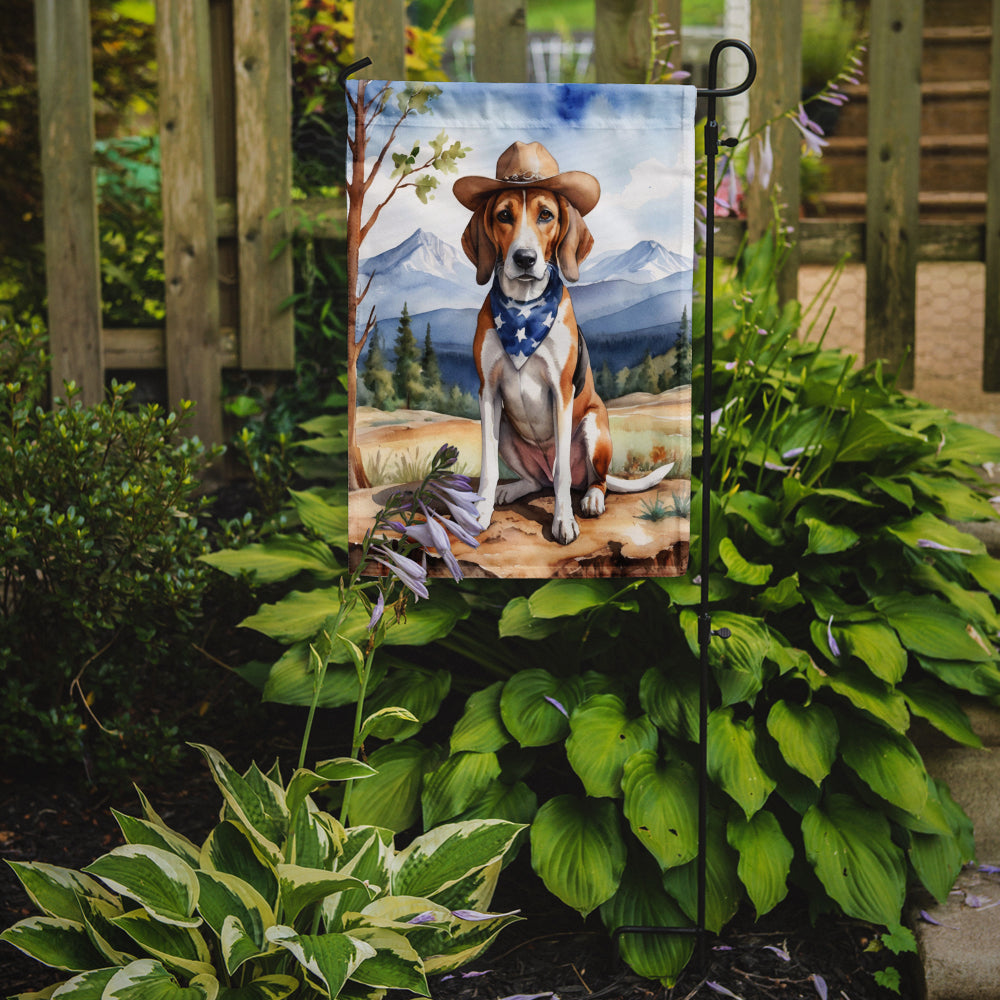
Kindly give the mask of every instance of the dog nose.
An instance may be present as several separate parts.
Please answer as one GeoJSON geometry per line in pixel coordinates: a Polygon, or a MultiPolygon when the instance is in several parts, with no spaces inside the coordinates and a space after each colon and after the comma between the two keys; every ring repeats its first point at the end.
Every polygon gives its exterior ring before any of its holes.
{"type": "Polygon", "coordinates": [[[513,257],[514,263],[520,268],[526,270],[533,268],[536,262],[537,256],[534,251],[523,249],[519,249],[514,252],[513,257]]]}

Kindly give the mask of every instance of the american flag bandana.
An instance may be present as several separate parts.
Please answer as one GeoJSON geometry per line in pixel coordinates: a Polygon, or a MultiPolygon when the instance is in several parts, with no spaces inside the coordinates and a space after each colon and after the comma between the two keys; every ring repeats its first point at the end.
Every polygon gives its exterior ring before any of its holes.
{"type": "Polygon", "coordinates": [[[561,301],[564,286],[555,267],[550,264],[548,285],[540,298],[527,302],[521,301],[504,295],[496,278],[491,286],[490,297],[494,323],[502,344],[516,368],[520,369],[536,350],[552,327],[561,301]]]}

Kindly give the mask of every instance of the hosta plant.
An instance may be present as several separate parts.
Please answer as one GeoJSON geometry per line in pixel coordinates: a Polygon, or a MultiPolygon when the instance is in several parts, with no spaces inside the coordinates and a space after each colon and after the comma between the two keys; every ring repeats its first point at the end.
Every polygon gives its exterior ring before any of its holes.
{"type": "Polygon", "coordinates": [[[276,1000],[286,997],[381,998],[392,988],[428,997],[427,975],[453,969],[476,957],[517,914],[487,912],[503,860],[522,827],[499,820],[446,824],[397,850],[391,831],[373,826],[343,827],[336,818],[318,808],[311,795],[330,782],[369,779],[374,770],[353,758],[340,758],[297,770],[285,784],[275,766],[267,774],[254,765],[241,775],[216,750],[201,746],[224,802],[220,820],[200,846],[167,826],[141,794],[142,819],[115,813],[126,841],[79,872],[42,863],[10,863],[40,913],[6,929],[0,938],[69,977],[41,995],[76,1000],[276,1000]]]}

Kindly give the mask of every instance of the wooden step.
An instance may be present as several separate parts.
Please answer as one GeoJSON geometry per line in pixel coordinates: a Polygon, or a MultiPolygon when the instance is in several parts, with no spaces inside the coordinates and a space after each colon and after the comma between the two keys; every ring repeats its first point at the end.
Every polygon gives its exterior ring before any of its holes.
{"type": "MultiPolygon", "coordinates": [[[[988,80],[967,81],[935,81],[922,84],[921,135],[945,135],[960,127],[963,133],[986,133],[988,129],[989,101],[990,86],[988,80]]],[[[866,82],[846,89],[850,101],[842,108],[835,135],[840,136],[867,135],[869,86],[866,82]]]]}
{"type": "Polygon", "coordinates": [[[965,25],[989,25],[991,21],[991,0],[924,0],[924,27],[948,26],[959,22],[965,25]]]}
{"type": "Polygon", "coordinates": [[[923,35],[923,52],[921,64],[921,78],[926,83],[963,80],[988,80],[990,75],[990,51],[992,32],[990,25],[964,26],[942,26],[925,28],[923,35]]]}
{"type": "MultiPolygon", "coordinates": [[[[985,217],[986,201],[986,192],[919,192],[919,211],[921,219],[975,222],[981,223],[985,217]]],[[[817,196],[815,200],[826,217],[864,220],[866,213],[867,197],[863,191],[849,192],[830,192],[817,196]]]]}

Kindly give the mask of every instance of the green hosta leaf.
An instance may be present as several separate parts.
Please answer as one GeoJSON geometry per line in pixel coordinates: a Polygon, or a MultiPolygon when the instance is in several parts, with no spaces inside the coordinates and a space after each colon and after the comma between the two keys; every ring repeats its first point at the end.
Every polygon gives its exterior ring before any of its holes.
{"type": "Polygon", "coordinates": [[[916,487],[918,491],[939,506],[944,516],[952,521],[994,520],[996,513],[986,498],[978,494],[968,486],[952,477],[944,476],[927,476],[917,473],[909,473],[906,478],[916,487]]]}
{"type": "MultiPolygon", "coordinates": [[[[606,928],[612,933],[619,927],[649,926],[656,927],[689,927],[690,922],[678,905],[663,889],[655,866],[639,857],[629,859],[618,889],[612,897],[600,906],[600,914],[606,928]]],[[[620,955],[638,975],[657,980],[670,988],[691,957],[694,946],[694,935],[668,934],[645,934],[625,933],[619,939],[620,955]]]]}
{"type": "Polygon", "coordinates": [[[296,813],[307,797],[320,788],[334,781],[354,780],[370,778],[377,774],[376,769],[361,761],[348,757],[330,759],[319,763],[314,770],[304,769],[297,769],[288,784],[285,797],[287,808],[290,814],[296,813]]]}
{"type": "MultiPolygon", "coordinates": [[[[712,630],[729,629],[732,634],[727,638],[715,637],[708,646],[708,658],[723,695],[723,704],[729,705],[744,701],[751,701],[763,685],[763,665],[771,646],[770,634],[762,622],[749,616],[728,612],[717,612],[712,615],[712,630]]],[[[680,620],[693,656],[700,656],[698,633],[698,616],[692,611],[685,610],[681,613],[680,620]]]]}
{"type": "Polygon", "coordinates": [[[280,863],[277,867],[281,895],[282,911],[285,919],[294,921],[305,907],[324,899],[329,896],[350,889],[358,889],[367,890],[362,881],[352,876],[339,872],[327,871],[280,863]]]}
{"type": "Polygon", "coordinates": [[[926,444],[926,438],[920,434],[893,423],[870,410],[860,412],[855,416],[843,438],[836,456],[837,462],[862,462],[880,458],[890,448],[926,444]]]}
{"type": "Polygon", "coordinates": [[[651,667],[643,675],[640,682],[639,695],[640,705],[657,726],[676,739],[692,741],[697,741],[699,728],[699,681],[696,671],[679,663],[671,666],[669,674],[659,667],[651,667]]]}
{"type": "Polygon", "coordinates": [[[906,682],[900,688],[911,712],[925,719],[950,738],[963,745],[976,748],[981,747],[983,742],[973,729],[969,718],[951,691],[930,680],[906,682]]]}
{"type": "Polygon", "coordinates": [[[708,718],[708,772],[713,781],[742,807],[747,819],[760,809],[777,784],[766,773],[757,761],[756,750],[757,737],[753,718],[738,722],[733,717],[733,708],[713,709],[708,718]]]}
{"type": "Polygon", "coordinates": [[[145,910],[138,909],[113,918],[112,923],[123,931],[146,951],[172,969],[178,969],[189,975],[212,974],[211,956],[204,938],[196,929],[162,923],[149,915],[145,910]]]}
{"type": "Polygon", "coordinates": [[[626,760],[638,750],[654,750],[658,741],[658,731],[647,715],[631,720],[626,715],[624,702],[615,695],[593,695],[575,709],[570,720],[571,735],[566,742],[566,754],[571,767],[580,778],[588,796],[616,798],[621,796],[622,771],[626,760]]]}
{"type": "Polygon", "coordinates": [[[983,555],[986,551],[984,543],[973,536],[928,513],[922,513],[916,517],[904,522],[888,526],[886,530],[910,547],[916,549],[924,548],[926,543],[974,555],[983,555]]]}
{"type": "Polygon", "coordinates": [[[422,996],[430,996],[421,957],[403,935],[385,928],[360,926],[351,930],[351,936],[372,946],[376,952],[374,956],[365,960],[351,975],[352,979],[368,986],[389,989],[403,989],[422,996]]]}
{"type": "Polygon", "coordinates": [[[77,922],[83,918],[79,897],[88,896],[104,900],[112,904],[116,899],[95,879],[74,870],[38,862],[7,861],[35,906],[48,916],[60,917],[77,922]]]}
{"type": "Polygon", "coordinates": [[[530,833],[532,866],[552,893],[585,916],[612,896],[617,890],[625,867],[626,849],[621,835],[616,805],[610,801],[562,795],[547,800],[538,811],[530,833]]]}
{"type": "Polygon", "coordinates": [[[919,595],[877,596],[874,601],[876,608],[884,614],[889,623],[897,632],[904,646],[918,654],[942,660],[966,660],[974,662],[983,662],[996,659],[996,653],[973,625],[949,606],[934,597],[919,595]]]}
{"type": "Polygon", "coordinates": [[[267,858],[275,863],[280,856],[279,845],[287,832],[288,815],[284,791],[280,786],[266,778],[256,783],[238,774],[218,752],[205,745],[192,744],[203,753],[208,762],[214,778],[228,806],[249,832],[267,858]]]}
{"type": "Polygon", "coordinates": [[[375,957],[375,949],[367,943],[343,933],[335,933],[319,935],[299,935],[289,926],[278,925],[267,930],[267,937],[270,942],[289,951],[314,980],[327,990],[330,996],[337,996],[344,985],[363,961],[375,957]]]}
{"type": "Polygon", "coordinates": [[[907,654],[893,630],[877,622],[861,622],[835,626],[832,630],[842,652],[856,657],[866,664],[873,675],[891,685],[897,684],[906,672],[907,654]]]}
{"type": "Polygon", "coordinates": [[[727,515],[733,515],[748,524],[758,536],[770,546],[778,547],[782,544],[784,537],[778,505],[769,497],[742,489],[725,499],[725,511],[727,515]]]}
{"type": "Polygon", "coordinates": [[[938,902],[943,904],[947,899],[959,872],[967,859],[963,852],[959,837],[950,831],[946,833],[926,833],[914,832],[910,834],[909,859],[922,883],[938,902]]]}
{"type": "Polygon", "coordinates": [[[380,738],[406,739],[416,734],[422,725],[435,717],[444,698],[450,689],[452,675],[447,671],[416,668],[394,670],[373,692],[366,702],[366,708],[372,711],[388,708],[402,708],[410,712],[418,721],[385,721],[381,727],[380,738]]]}
{"type": "Polygon", "coordinates": [[[420,797],[425,773],[435,767],[439,759],[437,752],[414,741],[406,741],[381,747],[369,756],[369,763],[378,771],[376,775],[353,788],[350,803],[350,818],[352,825],[370,825],[400,832],[413,825],[420,816],[420,797]]]}
{"type": "Polygon", "coordinates": [[[840,752],[847,765],[878,795],[907,812],[920,815],[927,800],[927,775],[919,754],[907,737],[855,718],[851,720],[849,737],[841,742],[840,752]]]}
{"type": "Polygon", "coordinates": [[[541,669],[529,669],[517,673],[505,683],[500,699],[501,715],[504,726],[522,746],[544,746],[565,738],[569,730],[569,716],[584,697],[583,683],[579,677],[560,679],[541,669]]]}
{"type": "Polygon", "coordinates": [[[364,741],[370,736],[385,740],[391,739],[398,735],[403,738],[418,731],[422,724],[419,718],[406,708],[395,706],[379,709],[365,718],[359,733],[359,738],[364,741]]]}
{"type": "Polygon", "coordinates": [[[196,927],[202,921],[195,913],[199,892],[198,880],[191,866],[171,852],[142,844],[129,844],[114,849],[88,866],[85,871],[98,877],[113,891],[136,901],[154,918],[165,923],[182,927],[196,927]]]}
{"type": "Polygon", "coordinates": [[[426,776],[421,798],[425,828],[433,827],[446,820],[453,819],[470,806],[500,774],[500,766],[494,753],[466,752],[452,755],[436,770],[426,776]]]}
{"type": "Polygon", "coordinates": [[[538,806],[536,794],[523,782],[519,781],[510,785],[501,780],[497,780],[490,783],[472,803],[457,819],[464,820],[494,818],[502,819],[515,823],[527,825],[531,823],[537,811],[538,806]]]}
{"type": "Polygon", "coordinates": [[[300,573],[308,573],[320,580],[329,580],[344,572],[326,543],[308,540],[298,536],[273,535],[262,543],[252,543],[235,550],[223,550],[206,554],[198,558],[232,576],[249,575],[255,584],[268,584],[289,579],[300,573]]]}
{"type": "Polygon", "coordinates": [[[480,870],[499,862],[510,848],[522,826],[501,820],[477,820],[443,825],[420,835],[394,858],[392,877],[392,893],[419,896],[434,899],[451,886],[480,870]]]}
{"type": "Polygon", "coordinates": [[[758,919],[779,903],[788,894],[787,880],[795,850],[783,833],[775,815],[762,809],[749,820],[738,816],[728,823],[727,838],[730,846],[739,852],[737,872],[755,908],[758,919]]]}
{"type": "Polygon", "coordinates": [[[963,690],[975,695],[990,696],[1000,695],[1000,670],[992,663],[975,663],[968,661],[954,661],[940,660],[929,657],[918,656],[917,660],[925,671],[951,687],[963,690]]]}
{"type": "MultiPolygon", "coordinates": [[[[717,934],[735,913],[744,895],[743,887],[737,875],[737,857],[726,841],[726,828],[722,815],[713,811],[708,820],[706,854],[706,890],[705,927],[717,934]]],[[[664,888],[679,904],[686,915],[692,920],[697,920],[698,900],[698,861],[694,860],[684,865],[667,870],[662,877],[664,888]]]]}
{"type": "Polygon", "coordinates": [[[264,930],[275,923],[275,917],[270,905],[251,885],[233,876],[222,873],[198,871],[198,878],[200,886],[199,911],[217,936],[226,944],[226,936],[230,938],[230,947],[224,949],[228,973],[232,975],[243,961],[260,953],[266,949],[264,930]],[[248,938],[251,945],[251,954],[244,954],[245,948],[238,952],[232,947],[233,936],[241,942],[248,938]],[[232,928],[224,936],[224,927],[229,920],[239,922],[238,933],[232,928]]]}
{"type": "Polygon", "coordinates": [[[198,847],[187,838],[161,824],[129,816],[112,809],[113,814],[127,842],[131,844],[143,844],[155,847],[171,852],[192,866],[197,866],[200,851],[198,847]]]}
{"type": "Polygon", "coordinates": [[[779,613],[806,602],[801,592],[798,572],[782,579],[778,583],[755,596],[754,600],[757,608],[764,613],[779,613]]]}
{"type": "Polygon", "coordinates": [[[808,529],[808,542],[805,555],[831,555],[845,551],[856,544],[860,536],[848,526],[831,524],[815,518],[808,517],[803,519],[808,529]]]}
{"type": "Polygon", "coordinates": [[[502,723],[500,707],[500,697],[503,687],[503,681],[498,681],[468,697],[463,715],[455,725],[451,736],[450,749],[453,754],[460,751],[495,752],[510,742],[511,737],[502,723]]]}
{"type": "Polygon", "coordinates": [[[981,555],[963,560],[966,567],[978,584],[995,597],[1000,597],[1000,560],[988,555],[981,555]]]}
{"type": "Polygon", "coordinates": [[[872,676],[868,670],[843,667],[826,676],[813,666],[807,673],[807,678],[814,689],[825,687],[846,699],[857,708],[862,709],[899,732],[905,732],[909,724],[909,714],[901,694],[883,682],[872,676]]]}
{"type": "Polygon", "coordinates": [[[230,821],[224,821],[215,827],[202,846],[199,868],[211,872],[220,872],[234,876],[249,884],[273,907],[277,905],[277,876],[272,865],[256,845],[243,825],[230,821]]]}
{"type": "Polygon", "coordinates": [[[848,916],[887,926],[898,924],[905,893],[905,867],[902,852],[892,841],[889,823],[882,814],[843,794],[832,794],[822,803],[810,808],[803,819],[802,828],[807,858],[828,893],[848,916]]]}
{"type": "Polygon", "coordinates": [[[175,978],[157,960],[143,959],[134,962],[122,969],[118,970],[108,983],[102,996],[102,1000],[216,1000],[219,994],[219,982],[210,974],[198,975],[185,987],[180,986],[175,978]]]}
{"type": "Polygon", "coordinates": [[[317,492],[310,490],[304,491],[288,490],[294,507],[303,524],[311,530],[324,541],[346,550],[347,546],[348,518],[348,509],[346,504],[342,502],[338,505],[332,504],[317,492]]]}
{"type": "Polygon", "coordinates": [[[959,461],[975,466],[983,463],[1000,461],[1000,448],[997,436],[984,429],[950,420],[943,435],[944,439],[937,456],[939,461],[959,461]]]}
{"type": "Polygon", "coordinates": [[[624,813],[636,837],[657,861],[662,870],[687,863],[698,854],[697,781],[689,765],[677,760],[660,760],[653,750],[637,752],[625,762],[622,783],[624,798],[624,813]]]}
{"type": "MultiPolygon", "coordinates": [[[[311,664],[309,642],[301,642],[291,645],[270,668],[263,685],[262,700],[281,704],[308,706],[312,704],[315,694],[316,675],[311,664]]],[[[323,677],[316,707],[333,708],[357,702],[360,688],[356,671],[353,666],[340,666],[330,663],[323,677]]],[[[385,676],[386,667],[384,656],[375,659],[368,686],[378,685],[385,676]]]]}
{"type": "Polygon", "coordinates": [[[498,628],[500,638],[517,637],[533,640],[539,640],[547,637],[563,629],[565,624],[555,619],[545,619],[537,618],[532,615],[528,598],[524,597],[517,597],[508,602],[501,615],[498,628]]]}
{"type": "Polygon", "coordinates": [[[719,554],[727,569],[727,576],[738,583],[750,586],[762,586],[767,583],[773,571],[773,564],[755,564],[748,561],[740,554],[735,544],[729,537],[723,537],[719,543],[719,554]]]}
{"type": "Polygon", "coordinates": [[[533,592],[528,599],[529,608],[534,618],[548,619],[575,615],[604,605],[613,598],[620,589],[616,582],[596,579],[551,580],[533,592]]]}
{"type": "Polygon", "coordinates": [[[836,720],[832,711],[826,706],[816,702],[804,706],[778,699],[773,705],[767,718],[767,729],[778,744],[783,758],[792,767],[809,778],[818,786],[829,773],[835,759],[839,736],[836,720]]]}
{"type": "Polygon", "coordinates": [[[245,985],[238,987],[223,988],[219,993],[218,1000],[284,1000],[293,994],[300,984],[298,979],[286,975],[274,974],[260,977],[245,985]]]}
{"type": "Polygon", "coordinates": [[[69,919],[53,917],[35,916],[20,921],[0,933],[0,940],[7,942],[47,966],[68,971],[81,971],[103,966],[106,960],[95,950],[83,924],[69,919]]]}

